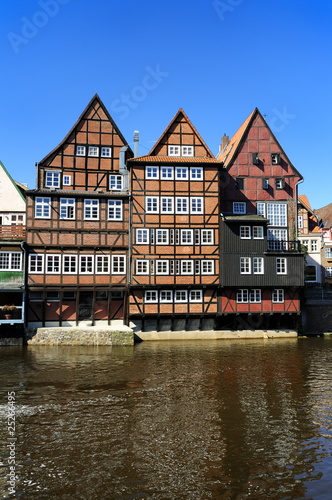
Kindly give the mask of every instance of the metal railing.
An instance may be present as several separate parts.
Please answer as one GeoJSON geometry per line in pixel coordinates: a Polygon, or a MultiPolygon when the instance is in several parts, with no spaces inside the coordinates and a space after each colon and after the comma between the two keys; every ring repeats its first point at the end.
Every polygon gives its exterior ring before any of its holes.
{"type": "Polygon", "coordinates": [[[267,243],[267,249],[268,251],[279,252],[300,252],[301,250],[301,245],[299,241],[293,241],[273,240],[268,240],[267,243]]]}

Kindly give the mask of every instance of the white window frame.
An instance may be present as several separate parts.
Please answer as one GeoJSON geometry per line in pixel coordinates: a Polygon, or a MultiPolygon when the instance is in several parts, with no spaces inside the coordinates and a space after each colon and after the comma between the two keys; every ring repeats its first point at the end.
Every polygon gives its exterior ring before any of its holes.
{"type": "Polygon", "coordinates": [[[162,229],[158,228],[160,229],[156,229],[156,245],[168,245],[169,243],[169,230],[167,229],[162,229]]]}
{"type": "Polygon", "coordinates": [[[251,239],[251,227],[249,226],[240,226],[240,239],[251,239]]]}
{"type": "Polygon", "coordinates": [[[173,214],[174,212],[174,197],[168,196],[162,196],[160,199],[160,213],[165,214],[163,213],[173,214]]]}
{"type": "Polygon", "coordinates": [[[144,302],[147,303],[158,303],[158,292],[155,290],[145,290],[144,297],[144,302]]]}
{"type": "Polygon", "coordinates": [[[23,261],[22,256],[23,256],[22,252],[2,251],[0,253],[0,271],[15,271],[19,272],[23,270],[23,261]],[[6,264],[6,260],[8,264],[7,266],[6,264]]]}
{"type": "Polygon", "coordinates": [[[88,146],[88,156],[91,157],[99,157],[99,147],[97,146],[88,146]]]}
{"type": "Polygon", "coordinates": [[[117,275],[126,274],[126,256],[124,255],[112,255],[112,274],[117,275]]]}
{"type": "Polygon", "coordinates": [[[121,199],[112,199],[108,200],[108,220],[115,220],[122,221],[123,219],[123,200],[121,199]]]}
{"type": "Polygon", "coordinates": [[[202,197],[190,197],[190,213],[193,214],[203,214],[204,212],[204,198],[202,197]]]}
{"type": "Polygon", "coordinates": [[[273,289],[272,292],[272,303],[284,303],[284,289],[273,289]]]}
{"type": "Polygon", "coordinates": [[[63,176],[63,186],[70,186],[71,184],[71,175],[65,174],[63,176]]]}
{"type": "Polygon", "coordinates": [[[275,181],[275,188],[278,190],[284,189],[285,185],[285,182],[283,178],[276,178],[275,181]]]}
{"type": "Polygon", "coordinates": [[[189,302],[192,303],[201,303],[203,300],[203,292],[202,290],[198,290],[192,289],[194,290],[189,290],[189,302]]]}
{"type": "Polygon", "coordinates": [[[110,255],[98,254],[97,253],[95,260],[95,273],[98,274],[110,274],[110,255]]]}
{"type": "Polygon", "coordinates": [[[173,291],[171,290],[160,290],[159,297],[160,303],[172,303],[173,301],[173,291]]]}
{"type": "Polygon", "coordinates": [[[86,156],[86,146],[81,145],[77,145],[76,148],[76,156],[86,156]]]}
{"type": "Polygon", "coordinates": [[[61,254],[46,254],[45,257],[45,274],[60,274],[61,272],[61,264],[62,266],[61,258],[61,254]]]}
{"type": "Polygon", "coordinates": [[[144,245],[149,244],[149,229],[145,228],[136,228],[136,244],[144,245]]]}
{"type": "Polygon", "coordinates": [[[159,178],[159,167],[157,166],[146,166],[145,169],[145,175],[146,179],[153,179],[158,180],[159,178]]]}
{"type": "Polygon", "coordinates": [[[84,220],[99,220],[99,200],[97,199],[85,199],[84,202],[84,220]]]}
{"type": "Polygon", "coordinates": [[[149,260],[143,259],[136,259],[135,264],[135,274],[138,275],[149,275],[149,270],[150,264],[149,260]]]}
{"type": "Polygon", "coordinates": [[[62,270],[63,274],[65,274],[76,275],[78,270],[78,255],[72,254],[64,254],[62,260],[62,270]],[[66,272],[66,268],[68,269],[66,272]]]}
{"type": "Polygon", "coordinates": [[[214,260],[207,259],[203,259],[201,262],[201,274],[204,275],[213,275],[214,273],[214,260]]]}
{"type": "Polygon", "coordinates": [[[298,229],[303,229],[303,215],[298,215],[297,219],[298,223],[298,229]]]}
{"type": "Polygon", "coordinates": [[[262,301],[262,296],[261,289],[250,289],[249,292],[249,302],[252,303],[261,303],[262,301]]]}
{"type": "Polygon", "coordinates": [[[259,215],[265,218],[266,216],[266,204],[263,202],[257,202],[256,211],[257,211],[257,215],[259,215]]]}
{"type": "Polygon", "coordinates": [[[236,292],[236,302],[239,303],[249,303],[249,296],[248,289],[238,289],[236,292]]]}
{"type": "Polygon", "coordinates": [[[326,266],[325,269],[325,277],[332,277],[332,266],[326,266]]]}
{"type": "Polygon", "coordinates": [[[189,178],[189,172],[188,167],[184,166],[178,166],[176,167],[175,168],[175,179],[178,180],[188,180],[189,178]]]}
{"type": "Polygon", "coordinates": [[[189,214],[189,197],[177,197],[175,198],[176,208],[176,214],[189,214]]]}
{"type": "Polygon", "coordinates": [[[203,180],[203,167],[202,167],[196,166],[198,167],[190,167],[190,180],[195,181],[199,181],[203,180]]]}
{"type": "Polygon", "coordinates": [[[181,262],[180,266],[181,270],[181,275],[193,275],[194,273],[194,261],[192,260],[185,260],[183,259],[179,262],[181,262]]]}
{"type": "Polygon", "coordinates": [[[180,156],[181,150],[179,145],[168,145],[168,156],[180,156]]]}
{"type": "Polygon", "coordinates": [[[286,275],[287,273],[287,258],[285,257],[276,257],[276,274],[279,275],[286,275]]]}
{"type": "Polygon", "coordinates": [[[79,256],[79,273],[83,275],[92,274],[94,273],[94,256],[91,254],[84,254],[79,256]]]}
{"type": "Polygon", "coordinates": [[[253,226],[252,231],[253,240],[254,239],[264,239],[264,230],[263,226],[253,226]]]}
{"type": "Polygon", "coordinates": [[[212,229],[202,229],[201,232],[201,245],[213,245],[214,243],[214,230],[212,229]]]}
{"type": "Polygon", "coordinates": [[[105,158],[110,158],[112,154],[112,148],[108,146],[102,146],[101,149],[101,157],[105,158]]]}
{"type": "Polygon", "coordinates": [[[169,275],[169,261],[164,259],[159,259],[161,260],[156,260],[155,267],[155,274],[158,275],[169,275]]]}
{"type": "Polygon", "coordinates": [[[327,247],[326,245],[324,252],[325,258],[330,259],[332,259],[332,247],[327,247]]]}
{"type": "Polygon", "coordinates": [[[35,218],[38,219],[50,219],[51,217],[51,198],[49,197],[36,197],[35,200],[35,218]],[[41,215],[38,215],[38,209],[41,213],[41,215]]]}
{"type": "Polygon", "coordinates": [[[193,230],[191,229],[181,229],[180,232],[180,244],[183,245],[193,245],[193,230]]]}
{"type": "Polygon", "coordinates": [[[60,219],[63,220],[71,220],[75,219],[75,207],[76,203],[74,202],[77,201],[73,198],[60,198],[60,219]],[[72,214],[70,214],[71,210],[69,209],[72,209],[72,214]],[[65,212],[65,215],[63,215],[63,212],[65,212]]]}
{"type": "Polygon", "coordinates": [[[193,157],[194,155],[194,146],[192,145],[183,145],[181,148],[181,156],[184,157],[193,157]]]}
{"type": "Polygon", "coordinates": [[[310,251],[313,252],[318,252],[318,240],[314,239],[312,239],[310,243],[310,251]]]}
{"type": "Polygon", "coordinates": [[[266,213],[269,220],[269,226],[283,227],[287,227],[287,204],[285,203],[267,203],[267,211],[266,213]]]}
{"type": "Polygon", "coordinates": [[[159,197],[157,196],[147,196],[145,199],[145,209],[146,213],[159,213],[159,197]]]}
{"type": "Polygon", "coordinates": [[[45,188],[54,189],[58,189],[60,188],[61,178],[61,171],[47,170],[45,170],[45,188]]]}
{"type": "Polygon", "coordinates": [[[112,191],[119,191],[123,190],[123,175],[119,174],[110,174],[109,177],[109,190],[112,191]]]}
{"type": "Polygon", "coordinates": [[[188,291],[186,290],[175,290],[174,293],[174,302],[177,303],[187,303],[188,301],[188,291]]]}
{"type": "Polygon", "coordinates": [[[252,260],[252,268],[253,274],[264,274],[264,257],[253,257],[252,260]]]}
{"type": "Polygon", "coordinates": [[[233,214],[246,214],[246,202],[233,202],[233,214]]]}
{"type": "Polygon", "coordinates": [[[174,180],[174,167],[168,166],[161,166],[160,169],[160,177],[161,179],[174,180]]]}
{"type": "Polygon", "coordinates": [[[44,272],[44,254],[29,254],[29,273],[34,274],[43,274],[44,272]]]}
{"type": "Polygon", "coordinates": [[[240,274],[251,274],[251,258],[249,257],[240,257],[240,274]]]}

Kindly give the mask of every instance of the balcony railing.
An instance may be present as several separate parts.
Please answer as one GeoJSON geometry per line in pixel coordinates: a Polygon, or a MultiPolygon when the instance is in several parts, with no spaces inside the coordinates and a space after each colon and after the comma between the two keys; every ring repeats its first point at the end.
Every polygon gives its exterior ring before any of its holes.
{"type": "Polygon", "coordinates": [[[299,241],[288,241],[272,240],[268,240],[267,243],[267,250],[273,252],[300,252],[301,250],[301,245],[299,241]]]}
{"type": "Polygon", "coordinates": [[[21,240],[25,238],[26,232],[26,226],[24,225],[0,225],[0,239],[19,239],[21,240]]]}

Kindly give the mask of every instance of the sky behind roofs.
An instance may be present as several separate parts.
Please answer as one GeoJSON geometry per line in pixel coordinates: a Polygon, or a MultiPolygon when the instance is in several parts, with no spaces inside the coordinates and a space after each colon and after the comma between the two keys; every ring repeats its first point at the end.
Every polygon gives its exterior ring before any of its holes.
{"type": "Polygon", "coordinates": [[[304,181],[299,187],[299,194],[306,194],[313,208],[320,208],[332,202],[330,146],[332,133],[331,107],[332,3],[328,0],[314,2],[310,0],[170,0],[163,2],[152,0],[14,0],[4,0],[1,5],[2,14],[1,33],[2,88],[0,132],[0,159],[16,181],[28,183],[30,189],[35,188],[35,165],[64,138],[94,94],[98,93],[129,144],[133,145],[133,130],[140,131],[140,156],[148,152],[181,106],[214,154],[218,153],[221,136],[233,134],[256,106],[263,114],[292,163],[303,175],[304,181]]]}

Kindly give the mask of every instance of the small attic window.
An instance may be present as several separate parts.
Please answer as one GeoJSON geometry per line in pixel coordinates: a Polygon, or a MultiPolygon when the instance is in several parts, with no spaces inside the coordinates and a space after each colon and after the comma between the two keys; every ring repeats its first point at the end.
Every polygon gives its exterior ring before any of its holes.
{"type": "Polygon", "coordinates": [[[168,156],[180,156],[180,146],[178,145],[169,145],[168,148],[168,156]]]}
{"type": "Polygon", "coordinates": [[[275,188],[278,189],[284,189],[285,185],[285,182],[283,178],[276,178],[275,181],[275,188]]]}
{"type": "Polygon", "coordinates": [[[271,161],[272,165],[276,165],[280,164],[280,154],[278,153],[272,153],[271,156],[271,161]]]}
{"type": "Polygon", "coordinates": [[[260,160],[259,159],[259,153],[252,153],[252,162],[254,165],[258,165],[260,160]]]}
{"type": "Polygon", "coordinates": [[[76,146],[76,155],[79,156],[85,156],[86,152],[86,147],[81,145],[77,145],[79,146],[76,146]]]}
{"type": "Polygon", "coordinates": [[[182,156],[190,156],[190,157],[194,156],[194,147],[192,146],[182,146],[182,156]]]}

